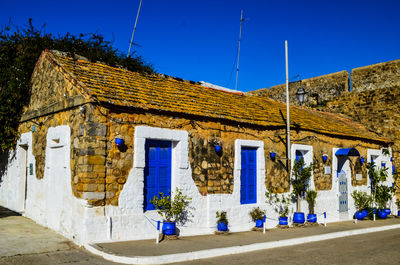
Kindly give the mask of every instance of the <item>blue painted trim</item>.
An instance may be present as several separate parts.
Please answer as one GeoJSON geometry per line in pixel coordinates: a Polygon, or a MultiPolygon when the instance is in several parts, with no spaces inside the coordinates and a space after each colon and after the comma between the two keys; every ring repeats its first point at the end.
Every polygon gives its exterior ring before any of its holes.
{"type": "Polygon", "coordinates": [[[337,156],[360,156],[360,155],[359,151],[355,148],[341,148],[343,149],[338,149],[335,154],[337,156]]]}
{"type": "Polygon", "coordinates": [[[146,140],[145,149],[146,159],[146,163],[144,171],[144,210],[154,210],[155,206],[149,202],[154,196],[158,196],[161,191],[165,196],[170,195],[171,189],[171,141],[150,140],[146,140]]]}

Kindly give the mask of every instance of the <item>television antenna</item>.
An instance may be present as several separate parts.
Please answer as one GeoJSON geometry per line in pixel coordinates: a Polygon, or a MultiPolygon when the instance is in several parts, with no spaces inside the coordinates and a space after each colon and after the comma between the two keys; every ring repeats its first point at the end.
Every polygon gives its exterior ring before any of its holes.
{"type": "Polygon", "coordinates": [[[237,90],[238,82],[239,65],[240,49],[241,41],[242,25],[245,20],[244,18],[243,20],[243,10],[241,10],[240,27],[239,37],[238,46],[237,60],[236,75],[235,90],[237,90]]]}
{"type": "Polygon", "coordinates": [[[130,55],[130,53],[131,47],[133,43],[134,35],[136,28],[139,15],[142,3],[142,0],[140,0],[140,2],[136,18],[132,34],[129,47],[127,55],[128,58],[130,55]]]}

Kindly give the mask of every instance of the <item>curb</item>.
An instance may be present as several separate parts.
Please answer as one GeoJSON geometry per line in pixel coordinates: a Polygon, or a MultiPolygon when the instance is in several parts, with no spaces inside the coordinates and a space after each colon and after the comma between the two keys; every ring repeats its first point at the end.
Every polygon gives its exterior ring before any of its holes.
{"type": "Polygon", "coordinates": [[[102,251],[92,245],[88,244],[84,245],[85,249],[93,254],[101,256],[105,259],[113,262],[125,264],[162,264],[195,260],[216,257],[225,255],[238,254],[259,250],[263,250],[275,248],[302,244],[338,238],[383,231],[400,228],[400,224],[386,226],[360,229],[330,233],[306,237],[282,240],[260,243],[256,243],[248,245],[227,247],[180,253],[157,256],[138,256],[128,257],[111,254],[102,251]]]}

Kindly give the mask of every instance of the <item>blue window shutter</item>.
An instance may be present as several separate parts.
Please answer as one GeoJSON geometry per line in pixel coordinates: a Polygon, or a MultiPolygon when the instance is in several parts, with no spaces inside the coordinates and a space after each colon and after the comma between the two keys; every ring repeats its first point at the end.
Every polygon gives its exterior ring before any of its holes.
{"type": "Polygon", "coordinates": [[[144,172],[145,173],[144,198],[144,210],[151,210],[155,209],[154,205],[150,203],[154,196],[158,196],[161,191],[164,195],[169,195],[171,190],[171,141],[146,140],[145,150],[146,152],[146,164],[144,172]]]}
{"type": "Polygon", "coordinates": [[[241,204],[257,203],[257,173],[256,152],[257,148],[242,147],[241,154],[241,163],[242,167],[241,172],[241,204]]]}

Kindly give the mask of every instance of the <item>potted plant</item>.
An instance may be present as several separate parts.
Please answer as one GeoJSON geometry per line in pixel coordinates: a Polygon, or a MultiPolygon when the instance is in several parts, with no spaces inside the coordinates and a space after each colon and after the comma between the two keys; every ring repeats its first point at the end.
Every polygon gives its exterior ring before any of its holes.
{"type": "Polygon", "coordinates": [[[265,211],[260,209],[259,207],[254,207],[249,213],[250,216],[253,221],[255,221],[256,225],[257,228],[261,228],[263,227],[265,211]]]}
{"type": "Polygon", "coordinates": [[[279,215],[279,225],[288,225],[288,218],[287,216],[289,213],[290,196],[286,196],[282,194],[280,195],[273,193],[266,192],[265,195],[267,197],[268,201],[267,201],[270,205],[274,206],[275,211],[280,214],[279,215]]]}
{"type": "Polygon", "coordinates": [[[159,196],[155,196],[150,202],[154,205],[157,210],[158,214],[162,217],[163,220],[162,233],[166,235],[176,235],[176,223],[182,223],[187,220],[188,212],[188,206],[191,200],[188,196],[184,195],[180,189],[176,188],[176,190],[173,194],[173,198],[171,201],[171,195],[165,196],[161,191],[159,196]]]}
{"type": "Polygon", "coordinates": [[[387,207],[388,203],[392,198],[392,192],[391,187],[388,187],[383,185],[379,185],[376,189],[375,196],[376,202],[378,206],[378,216],[383,219],[385,219],[390,213],[390,209],[387,207]]]}
{"type": "Polygon", "coordinates": [[[369,195],[365,192],[354,190],[351,195],[354,200],[354,204],[356,209],[355,217],[359,220],[363,220],[366,216],[367,218],[368,213],[366,209],[368,208],[372,200],[371,196],[369,195]]]}
{"type": "Polygon", "coordinates": [[[387,168],[385,167],[376,168],[375,162],[370,162],[372,163],[367,163],[368,175],[371,181],[372,199],[375,208],[378,204],[379,209],[378,210],[378,217],[385,219],[387,216],[387,212],[383,211],[387,203],[391,197],[390,188],[383,185],[382,186],[382,182],[386,181],[387,177],[387,168]]]}
{"type": "Polygon", "coordinates": [[[227,212],[225,211],[220,211],[222,212],[217,211],[216,213],[217,223],[217,227],[218,231],[224,232],[228,231],[228,225],[227,212]]]}
{"type": "Polygon", "coordinates": [[[316,201],[317,193],[315,190],[309,190],[306,195],[306,200],[309,206],[309,213],[307,216],[307,221],[311,223],[316,223],[317,221],[317,216],[314,211],[316,201]]]}
{"type": "Polygon", "coordinates": [[[303,212],[301,212],[301,208],[300,204],[301,200],[301,196],[305,193],[308,187],[308,182],[311,176],[312,169],[312,165],[305,167],[304,159],[300,158],[297,162],[296,160],[294,167],[293,165],[291,182],[293,189],[293,194],[296,199],[296,211],[293,217],[293,222],[296,223],[303,224],[305,221],[305,217],[303,212]]]}

